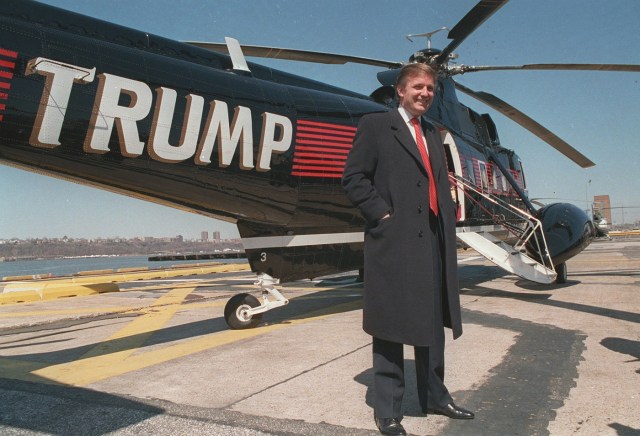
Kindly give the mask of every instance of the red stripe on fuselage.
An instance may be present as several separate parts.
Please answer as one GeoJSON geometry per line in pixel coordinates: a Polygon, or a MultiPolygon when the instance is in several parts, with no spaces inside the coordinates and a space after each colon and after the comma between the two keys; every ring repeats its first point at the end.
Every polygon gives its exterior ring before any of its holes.
{"type": "Polygon", "coordinates": [[[15,62],[6,61],[4,60],[0,60],[0,66],[8,68],[12,70],[15,68],[15,62]]]}
{"type": "Polygon", "coordinates": [[[294,158],[294,163],[291,174],[295,176],[319,178],[341,178],[347,156],[352,146],[356,128],[351,126],[304,120],[298,120],[295,143],[294,158]]]}
{"type": "MultiPolygon", "coordinates": [[[[0,57],[5,59],[0,59],[0,84],[0,100],[7,100],[9,95],[8,93],[11,88],[11,82],[14,76],[14,70],[16,65],[15,60],[18,56],[18,52],[2,48],[0,48],[0,57]]],[[[2,122],[4,116],[3,114],[6,109],[6,105],[3,102],[0,106],[0,122],[2,122]]]]}
{"type": "MultiPolygon", "coordinates": [[[[296,152],[295,155],[296,157],[305,158],[305,157],[310,158],[326,158],[327,156],[328,155],[322,153],[306,152],[299,152],[301,153],[296,152]]],[[[334,155],[330,158],[339,160],[346,161],[347,156],[345,155],[334,155]]]]}
{"type": "Polygon", "coordinates": [[[307,126],[312,126],[325,128],[333,130],[342,130],[355,133],[357,129],[356,127],[342,125],[317,122],[302,120],[297,120],[298,127],[307,126]]]}
{"type": "Polygon", "coordinates": [[[0,49],[0,56],[3,56],[8,57],[14,59],[16,59],[18,55],[18,52],[1,48],[0,49]]]}

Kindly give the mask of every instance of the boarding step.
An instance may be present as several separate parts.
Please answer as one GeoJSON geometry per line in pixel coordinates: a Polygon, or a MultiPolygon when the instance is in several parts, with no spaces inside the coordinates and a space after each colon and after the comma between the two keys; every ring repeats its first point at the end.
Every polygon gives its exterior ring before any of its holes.
{"type": "Polygon", "coordinates": [[[487,232],[462,232],[456,234],[459,239],[498,266],[525,279],[539,283],[546,284],[553,283],[556,278],[556,272],[552,269],[546,267],[535,260],[487,232]]]}

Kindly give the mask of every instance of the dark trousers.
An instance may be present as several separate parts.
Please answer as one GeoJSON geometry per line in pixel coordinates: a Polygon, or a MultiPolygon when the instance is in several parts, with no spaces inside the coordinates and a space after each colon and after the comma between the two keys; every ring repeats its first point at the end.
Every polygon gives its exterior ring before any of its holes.
{"type": "MultiPolygon", "coordinates": [[[[434,271],[434,307],[440,310],[435,310],[436,315],[434,321],[435,341],[433,345],[428,347],[415,346],[414,349],[418,395],[421,409],[442,407],[453,401],[444,383],[444,372],[445,366],[444,357],[445,339],[442,315],[442,291],[437,291],[442,289],[441,235],[440,224],[437,219],[430,213],[430,227],[436,242],[433,247],[434,271]]],[[[402,402],[405,384],[404,379],[404,361],[403,344],[387,341],[373,336],[374,408],[376,416],[380,418],[402,418],[402,402]]]]}

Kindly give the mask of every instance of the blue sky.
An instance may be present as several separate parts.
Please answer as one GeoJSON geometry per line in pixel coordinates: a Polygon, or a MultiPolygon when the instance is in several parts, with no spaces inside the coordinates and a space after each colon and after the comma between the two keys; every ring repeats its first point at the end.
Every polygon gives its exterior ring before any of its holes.
{"type": "MultiPolygon", "coordinates": [[[[469,88],[492,93],[525,112],[597,163],[594,168],[583,170],[512,121],[462,94],[459,100],[481,113],[490,113],[496,124],[502,145],[515,150],[524,162],[531,197],[568,200],[584,208],[594,195],[610,194],[615,223],[640,220],[640,194],[637,178],[640,168],[640,73],[506,71],[468,74],[455,79],[469,88]]],[[[46,3],[174,39],[222,42],[226,35],[239,39],[241,43],[305,49],[400,61],[425,45],[424,39],[405,40],[407,34],[428,32],[443,26],[453,27],[478,1],[474,0],[407,0],[402,2],[378,0],[332,0],[328,1],[276,0],[228,1],[206,0],[115,0],[109,1],[45,0],[46,3]]],[[[529,63],[621,63],[640,64],[640,34],[637,30],[640,2],[636,0],[539,0],[533,1],[511,0],[457,49],[458,62],[470,65],[513,65],[529,63]]],[[[223,237],[237,237],[235,225],[7,167],[0,165],[0,238],[21,237],[171,236],[181,234],[188,238],[197,238],[202,230],[220,230],[223,237]]],[[[376,89],[378,68],[351,64],[336,66],[251,59],[267,65],[366,94],[376,89]]],[[[448,43],[444,31],[433,38],[433,46],[442,48],[448,43]]]]}

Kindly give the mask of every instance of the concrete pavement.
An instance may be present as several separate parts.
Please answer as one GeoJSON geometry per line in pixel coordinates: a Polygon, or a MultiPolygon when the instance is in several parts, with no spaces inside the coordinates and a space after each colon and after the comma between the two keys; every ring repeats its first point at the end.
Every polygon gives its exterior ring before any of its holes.
{"type": "MultiPolygon", "coordinates": [[[[265,315],[263,324],[254,330],[228,331],[221,314],[229,295],[252,290],[254,277],[245,272],[227,272],[184,278],[167,278],[119,284],[121,292],[0,306],[0,431],[4,434],[248,434],[376,434],[371,408],[370,339],[360,328],[362,288],[351,274],[321,281],[301,281],[281,287],[292,303],[265,315]]],[[[598,241],[569,262],[569,283],[559,286],[536,285],[500,271],[471,251],[460,256],[464,335],[447,345],[447,384],[457,403],[476,412],[474,421],[453,421],[441,416],[423,416],[418,407],[412,351],[406,348],[407,390],[404,403],[406,429],[413,434],[639,434],[640,383],[640,240],[598,241]]]]}

